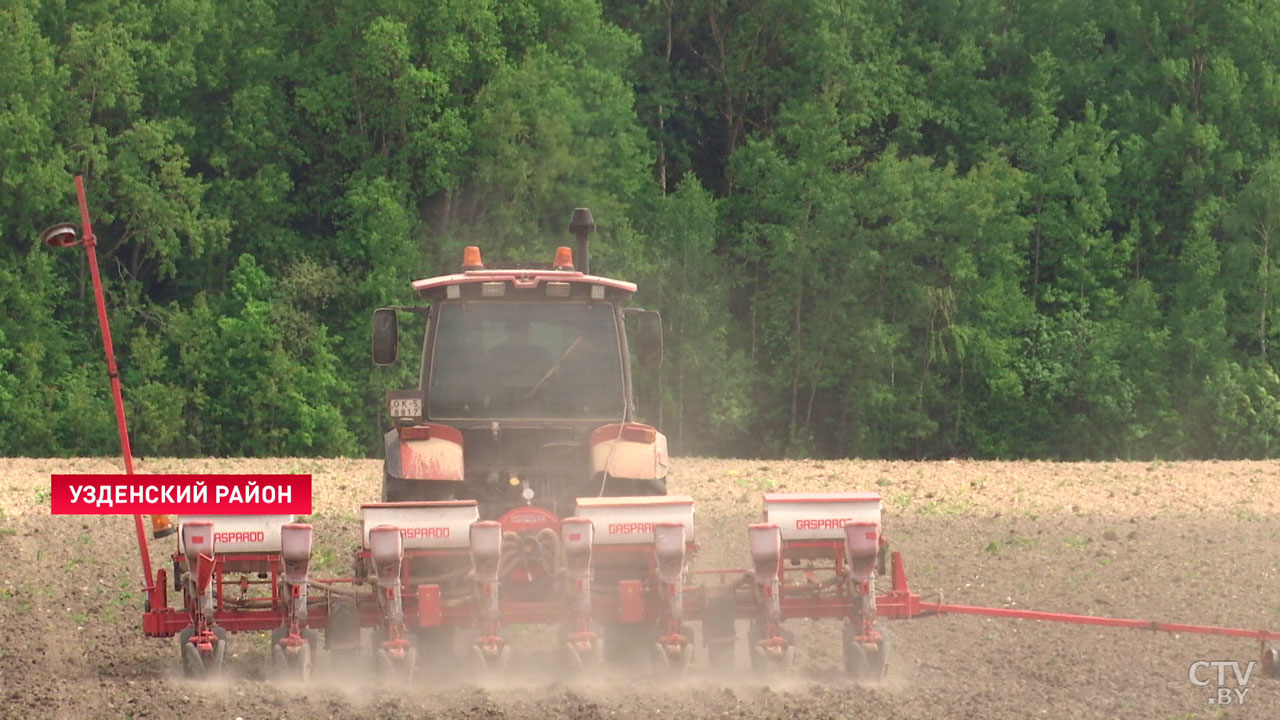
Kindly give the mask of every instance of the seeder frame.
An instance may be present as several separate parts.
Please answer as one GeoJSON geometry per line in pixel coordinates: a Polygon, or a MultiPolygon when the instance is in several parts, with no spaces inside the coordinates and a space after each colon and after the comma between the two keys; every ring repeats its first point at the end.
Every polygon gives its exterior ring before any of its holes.
{"type": "MultiPolygon", "coordinates": [[[[752,622],[753,666],[766,674],[790,671],[794,642],[781,624],[796,618],[842,620],[847,673],[864,682],[882,677],[888,662],[877,621],[959,614],[1252,639],[1260,642],[1265,675],[1277,674],[1276,650],[1268,644],[1280,639],[1279,632],[927,601],[910,588],[901,551],[889,552],[886,538],[877,531],[873,563],[876,574],[889,574],[890,588],[863,599],[850,577],[850,540],[780,541],[776,558],[765,553],[754,568],[692,570],[685,563],[699,550],[695,542],[683,543],[678,576],[660,575],[661,560],[652,542],[595,547],[583,575],[544,579],[551,591],[536,599],[518,597],[516,593],[499,593],[496,614],[485,616],[483,591],[459,596],[458,586],[413,582],[413,568],[420,561],[446,561],[461,569],[468,559],[469,550],[403,550],[399,573],[402,633],[433,628],[470,628],[489,638],[492,658],[481,652],[486,667],[506,668],[501,629],[520,624],[561,625],[579,668],[601,662],[596,630],[602,626],[648,627],[664,660],[654,667],[683,670],[688,666],[693,644],[686,623],[702,622],[708,646],[718,640],[706,631],[716,612],[752,622]],[[590,608],[583,614],[581,590],[587,580],[590,608]],[[775,588],[777,607],[770,615],[767,588],[775,588]],[[776,569],[776,581],[768,575],[770,565],[776,569]],[[673,594],[679,597],[678,611],[671,602],[673,594]]],[[[284,565],[279,554],[213,555],[212,573],[215,625],[231,632],[275,630],[288,625],[287,598],[280,591],[284,565]],[[271,591],[246,606],[242,599],[253,585],[268,585],[271,591]],[[246,579],[245,574],[260,574],[257,580],[246,579]],[[231,596],[238,587],[241,600],[231,596]]],[[[388,620],[380,606],[377,580],[370,580],[371,550],[362,548],[352,553],[356,571],[349,577],[308,578],[314,601],[308,606],[306,630],[330,630],[334,602],[354,603],[356,613],[347,615],[361,628],[386,629],[388,620]]],[[[184,594],[184,609],[169,608],[163,568],[147,591],[148,607],[141,621],[146,636],[170,637],[194,625],[190,593],[184,594]]],[[[174,572],[189,573],[185,556],[174,553],[174,572]]],[[[850,522],[844,533],[864,532],[864,524],[850,522]]],[[[763,523],[751,527],[767,532],[774,525],[763,523]]],[[[140,537],[140,551],[147,552],[145,537],[140,537]]]]}

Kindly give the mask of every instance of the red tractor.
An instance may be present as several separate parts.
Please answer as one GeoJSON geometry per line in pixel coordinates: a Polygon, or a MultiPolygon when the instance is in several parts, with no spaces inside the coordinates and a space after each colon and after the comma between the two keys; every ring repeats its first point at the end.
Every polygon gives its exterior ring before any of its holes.
{"type": "Polygon", "coordinates": [[[623,306],[637,288],[631,283],[589,274],[588,236],[596,228],[589,209],[576,209],[569,228],[577,237],[577,268],[571,248],[558,247],[553,264],[537,268],[487,268],[477,247],[466,248],[460,273],[414,281],[412,288],[424,306],[377,309],[373,317],[373,356],[376,365],[391,365],[397,360],[399,312],[412,312],[426,322],[418,388],[388,393],[388,407],[395,427],[386,433],[383,501],[474,499],[483,519],[532,522],[541,514],[548,523],[573,512],[578,497],[666,495],[667,439],[652,426],[637,422],[626,320],[636,319],[636,355],[643,366],[658,367],[662,352],[661,319],[656,312],[623,306]]]}

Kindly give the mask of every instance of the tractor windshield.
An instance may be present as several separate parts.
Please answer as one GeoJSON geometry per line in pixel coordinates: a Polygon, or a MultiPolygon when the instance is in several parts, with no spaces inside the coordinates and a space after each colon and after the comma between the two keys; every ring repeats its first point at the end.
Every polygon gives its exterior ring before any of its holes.
{"type": "Polygon", "coordinates": [[[534,302],[514,303],[489,301],[439,304],[427,396],[427,416],[432,419],[487,419],[540,418],[608,420],[622,418],[625,404],[618,325],[612,304],[579,302],[534,302]]]}

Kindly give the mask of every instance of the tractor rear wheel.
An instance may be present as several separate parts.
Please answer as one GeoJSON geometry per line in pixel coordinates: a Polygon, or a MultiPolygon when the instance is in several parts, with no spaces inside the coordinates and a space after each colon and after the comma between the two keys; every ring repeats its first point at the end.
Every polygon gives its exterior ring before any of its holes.
{"type": "Polygon", "coordinates": [[[703,621],[703,633],[707,649],[708,663],[713,671],[725,674],[732,673],[735,662],[736,628],[735,623],[735,603],[733,593],[718,593],[708,598],[707,613],[703,621]]]}
{"type": "Polygon", "coordinates": [[[601,624],[603,640],[604,662],[620,668],[634,667],[643,663],[649,649],[655,638],[655,630],[650,624],[611,622],[601,624]]]}
{"type": "Polygon", "coordinates": [[[422,651],[417,654],[417,665],[416,670],[419,677],[436,679],[457,672],[457,659],[454,646],[454,628],[450,626],[437,626],[435,627],[421,627],[414,630],[416,648],[422,651]]]}
{"type": "Polygon", "coordinates": [[[333,671],[340,676],[356,669],[361,642],[361,632],[359,610],[353,601],[337,600],[331,606],[328,626],[325,630],[325,645],[329,652],[329,664],[333,671]]]}

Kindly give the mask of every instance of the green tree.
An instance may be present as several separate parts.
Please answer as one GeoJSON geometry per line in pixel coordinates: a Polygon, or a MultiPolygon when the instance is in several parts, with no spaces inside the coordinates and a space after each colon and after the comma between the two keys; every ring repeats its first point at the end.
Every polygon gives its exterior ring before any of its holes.
{"type": "Polygon", "coordinates": [[[662,418],[673,453],[696,454],[734,452],[743,447],[745,428],[750,418],[748,368],[743,353],[731,345],[729,316],[727,306],[728,289],[720,259],[715,252],[719,205],[691,174],[678,184],[676,191],[660,199],[645,216],[651,219],[643,229],[654,257],[651,271],[637,279],[640,283],[639,300],[646,305],[655,300],[663,314],[666,350],[663,369],[662,418]]]}
{"type": "Polygon", "coordinates": [[[137,349],[130,364],[138,397],[134,409],[140,433],[140,451],[162,454],[271,455],[339,455],[355,451],[354,439],[335,403],[340,383],[332,341],[323,325],[295,323],[296,310],[280,293],[280,286],[248,255],[242,255],[231,273],[231,293],[215,300],[200,295],[189,308],[171,308],[157,338],[144,330],[133,344],[137,349]],[[173,369],[165,382],[145,378],[167,365],[173,369]]]}

